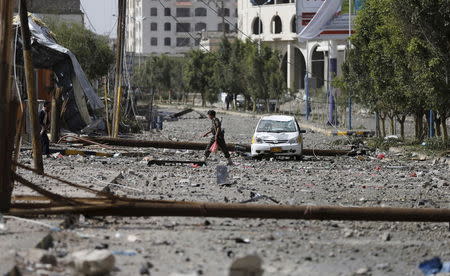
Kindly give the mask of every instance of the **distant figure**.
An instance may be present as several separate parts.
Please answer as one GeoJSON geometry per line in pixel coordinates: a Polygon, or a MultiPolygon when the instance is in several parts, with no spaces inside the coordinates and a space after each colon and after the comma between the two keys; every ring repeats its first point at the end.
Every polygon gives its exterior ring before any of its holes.
{"type": "Polygon", "coordinates": [[[50,112],[51,111],[50,102],[46,101],[48,102],[45,102],[43,107],[38,116],[40,127],[41,125],[40,137],[42,148],[42,154],[47,155],[47,157],[50,153],[49,146],[49,139],[47,134],[50,128],[50,123],[51,119],[50,112]]]}
{"type": "Polygon", "coordinates": [[[231,103],[233,99],[233,95],[231,94],[227,94],[226,98],[225,96],[226,110],[229,110],[230,103],[231,103]]]}
{"type": "Polygon", "coordinates": [[[206,162],[207,159],[211,153],[210,149],[213,144],[217,141],[219,148],[224,154],[228,161],[227,165],[233,165],[224,137],[224,133],[222,129],[221,128],[221,124],[220,120],[216,117],[216,112],[213,110],[208,110],[207,114],[209,118],[212,122],[212,126],[210,131],[204,134],[203,137],[205,137],[209,135],[210,134],[214,135],[213,136],[210,141],[210,142],[205,150],[205,154],[204,161],[206,162]]]}

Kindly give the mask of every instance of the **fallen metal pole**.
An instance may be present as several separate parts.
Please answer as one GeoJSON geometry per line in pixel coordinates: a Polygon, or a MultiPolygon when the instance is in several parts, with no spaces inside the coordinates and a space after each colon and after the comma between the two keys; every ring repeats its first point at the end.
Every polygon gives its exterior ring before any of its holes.
{"type": "Polygon", "coordinates": [[[370,207],[346,207],[324,206],[284,206],[208,203],[184,202],[153,202],[155,203],[137,202],[130,203],[122,202],[115,204],[108,204],[93,206],[66,206],[36,209],[24,209],[12,208],[8,214],[18,216],[49,215],[83,214],[93,216],[112,216],[135,217],[167,216],[180,217],[207,217],[232,218],[288,219],[315,220],[337,220],[360,221],[390,221],[413,222],[450,222],[450,209],[392,208],[370,207]]]}
{"type": "MultiPolygon", "coordinates": [[[[161,148],[174,149],[197,150],[204,150],[208,145],[208,143],[190,142],[159,141],[140,140],[126,139],[121,138],[99,137],[91,137],[88,139],[99,143],[117,146],[134,147],[142,147],[161,148]]],[[[358,154],[354,151],[346,150],[329,150],[307,149],[303,149],[303,154],[309,156],[354,156],[358,154]]],[[[250,152],[251,146],[247,144],[243,145],[239,144],[230,144],[230,143],[226,145],[230,151],[235,151],[240,150],[246,152],[250,152]]]]}
{"type": "MultiPolygon", "coordinates": [[[[161,148],[174,149],[197,150],[205,150],[209,143],[189,142],[160,141],[138,140],[118,138],[102,137],[89,137],[90,140],[100,143],[105,144],[117,146],[134,147],[142,147],[161,148]]],[[[235,151],[239,145],[233,144],[227,144],[229,151],[235,151]]],[[[250,151],[250,146],[242,146],[246,151],[250,151]]]]}

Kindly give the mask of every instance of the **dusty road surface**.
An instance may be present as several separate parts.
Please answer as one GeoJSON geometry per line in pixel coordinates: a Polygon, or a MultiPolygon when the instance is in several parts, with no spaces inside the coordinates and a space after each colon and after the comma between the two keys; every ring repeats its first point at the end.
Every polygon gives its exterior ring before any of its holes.
{"type": "MultiPolygon", "coordinates": [[[[58,266],[42,266],[28,263],[22,258],[17,257],[17,261],[24,270],[26,275],[35,275],[39,272],[49,275],[71,275],[68,264],[71,253],[83,249],[106,248],[115,254],[116,263],[113,275],[229,275],[230,266],[237,258],[255,254],[261,259],[264,275],[423,275],[417,267],[421,261],[437,256],[450,262],[449,225],[433,223],[406,223],[280,220],[154,217],[144,218],[86,218],[82,217],[68,229],[52,233],[56,243],[48,252],[58,257],[58,266]]],[[[108,186],[114,193],[149,199],[237,203],[248,200],[255,194],[267,196],[246,204],[359,206],[425,207],[449,208],[450,174],[448,159],[444,158],[420,161],[409,154],[397,151],[387,153],[384,159],[375,158],[375,153],[361,157],[307,157],[302,161],[251,160],[234,155],[235,166],[229,167],[229,185],[218,185],[216,181],[216,166],[226,164],[223,156],[213,156],[207,166],[198,168],[190,165],[164,166],[148,166],[142,157],[96,157],[66,156],[56,159],[48,157],[45,161],[46,172],[97,189],[108,186]]],[[[177,121],[166,122],[161,134],[144,134],[135,136],[141,139],[169,139],[175,141],[208,141],[198,137],[209,129],[210,121],[198,119],[194,112],[177,121]]],[[[258,117],[218,114],[222,118],[228,142],[249,143],[258,117]]],[[[203,152],[148,149],[126,149],[144,152],[155,159],[200,160],[203,152]]],[[[64,195],[83,196],[87,194],[19,169],[21,175],[44,187],[64,195]]],[[[347,139],[331,137],[309,132],[304,136],[305,148],[346,148],[335,141],[347,139]]],[[[30,164],[30,152],[22,152],[21,163],[30,164]]],[[[32,192],[17,184],[15,194],[29,194],[32,192]]],[[[19,252],[26,249],[9,246],[19,252]]]]}

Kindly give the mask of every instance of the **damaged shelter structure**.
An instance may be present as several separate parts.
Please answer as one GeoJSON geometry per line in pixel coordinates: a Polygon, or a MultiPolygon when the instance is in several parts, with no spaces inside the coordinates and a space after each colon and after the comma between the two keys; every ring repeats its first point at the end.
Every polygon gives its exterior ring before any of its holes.
{"type": "MultiPolygon", "coordinates": [[[[72,132],[79,132],[96,121],[95,111],[104,108],[104,104],[98,96],[88,80],[75,55],[68,49],[58,44],[50,29],[38,18],[29,13],[29,27],[31,34],[32,60],[37,78],[36,84],[38,100],[50,101],[56,90],[56,85],[61,91],[61,122],[66,129],[72,132]]],[[[21,25],[18,15],[13,20],[14,31],[16,74],[17,81],[15,86],[20,92],[22,99],[26,97],[24,81],[23,64],[22,42],[20,34],[21,30],[21,25]]]]}

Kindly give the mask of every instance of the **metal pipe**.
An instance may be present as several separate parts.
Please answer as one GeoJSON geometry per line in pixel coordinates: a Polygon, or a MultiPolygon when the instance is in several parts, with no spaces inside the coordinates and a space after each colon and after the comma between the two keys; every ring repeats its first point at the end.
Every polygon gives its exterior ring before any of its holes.
{"type": "MultiPolygon", "coordinates": [[[[133,147],[143,147],[160,148],[175,149],[198,150],[205,150],[209,143],[191,142],[185,142],[163,141],[136,140],[130,139],[117,138],[105,137],[89,137],[90,140],[103,144],[118,146],[133,147]]],[[[235,151],[236,147],[236,144],[227,144],[229,151],[235,151]]],[[[250,151],[250,145],[244,145],[245,151],[250,151]]]]}
{"type": "MultiPolygon", "coordinates": [[[[208,145],[208,143],[190,142],[157,141],[142,140],[124,139],[120,138],[100,137],[90,137],[89,139],[99,143],[117,146],[134,147],[143,147],[176,149],[197,150],[204,150],[208,145]]],[[[303,149],[303,155],[310,156],[342,156],[346,155],[351,156],[355,156],[357,152],[346,150],[325,150],[307,149],[303,149]]],[[[242,144],[244,145],[228,143],[227,146],[230,151],[236,151],[237,149],[241,149],[245,152],[250,152],[251,145],[247,144],[242,144]]]]}
{"type": "Polygon", "coordinates": [[[42,156],[42,150],[39,135],[39,127],[38,116],[37,99],[33,66],[31,52],[31,47],[30,32],[29,28],[27,7],[26,4],[26,0],[20,0],[20,14],[21,30],[23,49],[24,66],[25,70],[26,87],[28,99],[28,108],[31,125],[31,133],[33,153],[33,163],[36,169],[42,174],[44,170],[42,156]]]}
{"type": "Polygon", "coordinates": [[[95,216],[149,217],[154,216],[195,217],[240,218],[283,219],[316,220],[371,221],[390,221],[413,222],[450,222],[450,209],[392,208],[370,207],[347,207],[325,206],[284,206],[262,205],[231,204],[213,203],[181,202],[161,202],[147,203],[135,202],[133,203],[126,203],[108,204],[93,206],[67,206],[36,209],[24,209],[12,208],[8,214],[17,216],[81,214],[95,216]]]}

